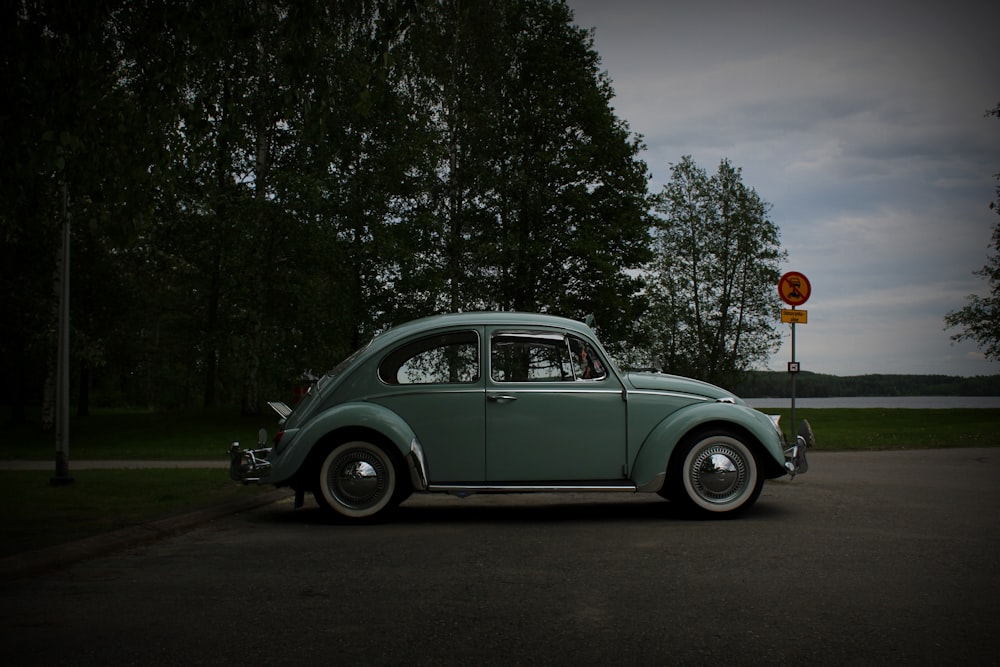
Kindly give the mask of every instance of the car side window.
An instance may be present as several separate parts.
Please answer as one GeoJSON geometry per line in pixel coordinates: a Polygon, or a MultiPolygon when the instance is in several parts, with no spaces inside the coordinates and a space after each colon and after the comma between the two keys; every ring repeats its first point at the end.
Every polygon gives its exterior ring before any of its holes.
{"type": "Polygon", "coordinates": [[[527,332],[496,332],[492,338],[491,345],[491,378],[497,382],[545,382],[573,380],[573,373],[569,352],[565,337],[559,334],[527,332]]]}
{"type": "Polygon", "coordinates": [[[421,339],[406,344],[390,353],[380,364],[378,372],[381,380],[390,385],[473,383],[480,378],[479,339],[478,334],[472,331],[441,334],[421,339]]]}

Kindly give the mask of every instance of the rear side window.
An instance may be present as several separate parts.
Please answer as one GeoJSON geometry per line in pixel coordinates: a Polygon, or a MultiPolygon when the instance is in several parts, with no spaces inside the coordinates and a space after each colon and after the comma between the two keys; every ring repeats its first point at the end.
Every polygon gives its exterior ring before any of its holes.
{"type": "Polygon", "coordinates": [[[479,341],[478,334],[473,331],[441,334],[424,338],[406,344],[391,352],[379,366],[379,376],[382,381],[391,385],[436,384],[473,383],[480,378],[479,341]]]}

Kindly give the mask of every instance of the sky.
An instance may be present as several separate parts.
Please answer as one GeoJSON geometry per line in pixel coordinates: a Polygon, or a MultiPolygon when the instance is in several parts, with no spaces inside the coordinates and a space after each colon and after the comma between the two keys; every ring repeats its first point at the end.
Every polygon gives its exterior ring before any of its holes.
{"type": "MultiPolygon", "coordinates": [[[[978,375],[1000,374],[1000,363],[986,361],[975,343],[954,344],[944,326],[944,315],[965,305],[968,294],[988,294],[988,283],[972,273],[988,263],[992,230],[1000,218],[988,205],[995,197],[1000,168],[1000,119],[985,116],[1000,100],[1000,2],[985,0],[908,1],[840,0],[836,2],[695,0],[568,0],[578,26],[595,30],[595,47],[615,89],[614,112],[645,140],[651,192],[659,192],[670,178],[670,166],[686,154],[711,175],[724,157],[742,171],[743,182],[771,205],[770,218],[779,228],[788,259],[781,271],[799,271],[809,278],[808,323],[796,325],[796,358],[803,370],[844,376],[874,373],[978,375]]],[[[783,372],[791,359],[791,325],[780,325],[783,345],[766,366],[783,372]]]]}

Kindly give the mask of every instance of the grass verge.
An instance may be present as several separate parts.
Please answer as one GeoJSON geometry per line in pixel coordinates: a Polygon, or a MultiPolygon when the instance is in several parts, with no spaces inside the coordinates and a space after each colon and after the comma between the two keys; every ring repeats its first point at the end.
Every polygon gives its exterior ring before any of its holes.
{"type": "MultiPolygon", "coordinates": [[[[231,409],[152,412],[131,410],[101,411],[84,418],[70,418],[70,460],[92,460],[225,460],[229,443],[239,441],[246,446],[256,443],[259,429],[265,428],[272,437],[277,429],[277,418],[273,415],[246,417],[231,409]]],[[[985,447],[1000,446],[1000,409],[913,409],[851,408],[821,409],[810,408],[796,410],[796,419],[808,419],[816,432],[819,450],[854,450],[922,448],[985,447]]],[[[0,444],[0,459],[54,460],[54,434],[42,431],[37,420],[7,428],[0,444]]],[[[762,409],[767,414],[780,414],[785,432],[791,434],[790,409],[762,409]]]]}
{"type": "Polygon", "coordinates": [[[5,508],[0,517],[0,558],[177,515],[229,501],[241,496],[268,491],[268,487],[240,485],[230,481],[226,469],[130,469],[126,470],[84,470],[73,473],[74,483],[66,485],[49,485],[52,471],[0,471],[0,503],[5,508]]]}
{"type": "MultiPolygon", "coordinates": [[[[873,408],[857,409],[839,408],[835,409],[796,409],[796,420],[808,419],[816,435],[818,450],[876,450],[981,447],[1000,447],[1000,409],[947,409],[943,410],[885,409],[873,408]]],[[[787,435],[793,433],[789,409],[763,409],[762,412],[781,415],[783,428],[787,435]]]]}
{"type": "MultiPolygon", "coordinates": [[[[92,460],[101,459],[124,460],[224,460],[229,444],[236,440],[249,447],[257,442],[259,429],[265,428],[272,437],[277,430],[277,416],[272,413],[259,416],[242,416],[236,409],[204,409],[164,412],[133,410],[100,410],[87,417],[71,417],[69,428],[69,459],[92,460]]],[[[54,458],[55,434],[42,429],[36,415],[28,421],[6,428],[3,440],[0,444],[0,459],[23,459],[34,460],[54,458]]]]}

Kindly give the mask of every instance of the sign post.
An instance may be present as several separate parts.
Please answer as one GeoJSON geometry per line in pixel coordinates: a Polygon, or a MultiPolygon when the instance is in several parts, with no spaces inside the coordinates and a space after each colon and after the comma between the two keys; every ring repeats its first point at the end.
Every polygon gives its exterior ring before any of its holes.
{"type": "Polygon", "coordinates": [[[73,483],[74,479],[69,473],[69,380],[70,291],[70,252],[71,240],[68,190],[64,180],[62,186],[62,246],[59,273],[59,318],[56,399],[56,433],[55,474],[50,479],[50,484],[61,486],[73,483]]]}
{"type": "Polygon", "coordinates": [[[807,311],[796,309],[807,301],[811,293],[811,284],[806,276],[795,271],[782,274],[778,284],[779,295],[784,302],[790,306],[792,310],[782,309],[781,314],[781,321],[791,325],[791,360],[788,365],[788,372],[791,378],[791,414],[790,418],[793,438],[797,432],[796,411],[796,377],[800,370],[800,365],[796,357],[796,324],[806,324],[808,320],[807,311]]]}

